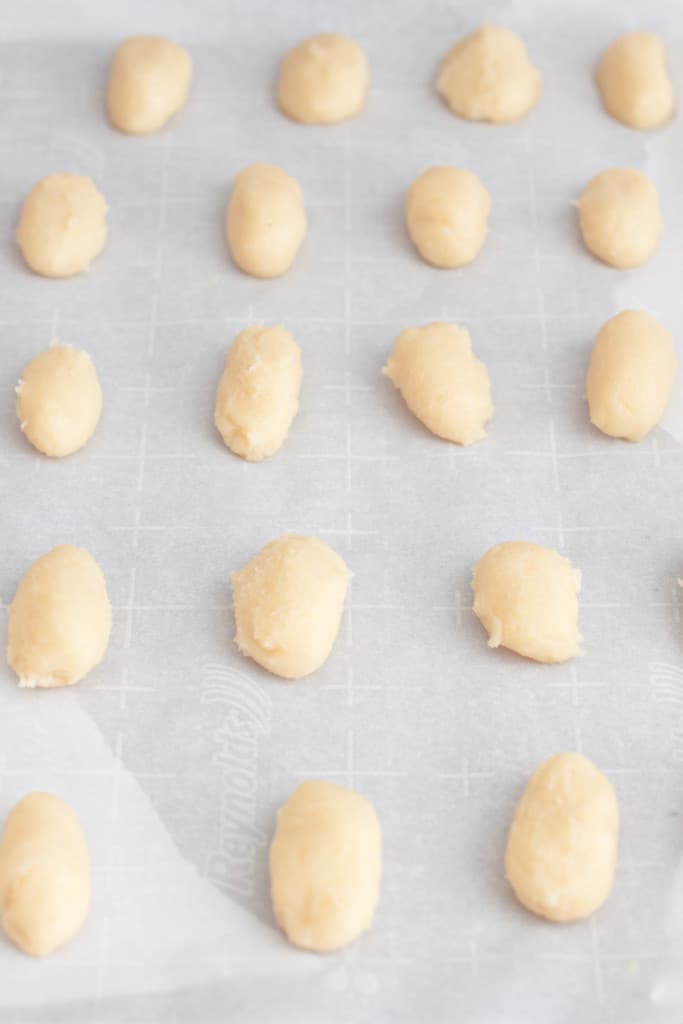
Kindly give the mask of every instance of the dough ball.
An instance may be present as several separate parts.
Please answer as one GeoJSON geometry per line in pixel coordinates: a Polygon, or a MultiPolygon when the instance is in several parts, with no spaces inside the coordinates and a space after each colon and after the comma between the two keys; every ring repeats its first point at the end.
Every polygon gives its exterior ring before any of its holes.
{"type": "Polygon", "coordinates": [[[322,952],[338,949],[350,943],[371,927],[379,896],[382,867],[382,849],[381,828],[372,804],[358,793],[327,781],[307,781],[297,787],[278,813],[276,830],[270,849],[271,894],[275,918],[291,943],[304,949],[322,952]]]}
{"type": "Polygon", "coordinates": [[[26,953],[35,956],[45,956],[70,941],[81,929],[89,910],[91,890],[90,863],[85,837],[76,813],[65,801],[50,793],[34,792],[24,797],[13,809],[7,818],[0,841],[0,921],[8,937],[26,953]]]}
{"type": "Polygon", "coordinates": [[[89,553],[83,549],[62,544],[36,560],[22,578],[9,609],[8,630],[8,664],[18,674],[20,687],[56,687],[74,684],[88,674],[103,658],[107,648],[112,624],[112,611],[101,569],[89,553]]]}
{"type": "Polygon", "coordinates": [[[84,446],[93,434],[100,418],[102,407],[102,394],[96,370],[90,357],[86,352],[67,345],[56,344],[37,356],[25,367],[16,388],[16,411],[24,434],[34,447],[48,456],[61,457],[71,454],[84,446]]]}
{"type": "Polygon", "coordinates": [[[455,114],[469,120],[502,123],[515,121],[525,116],[536,104],[540,96],[541,75],[530,63],[526,49],[521,39],[510,30],[494,25],[485,25],[456,44],[447,54],[442,63],[437,82],[438,91],[455,114]]]}
{"type": "Polygon", "coordinates": [[[230,349],[217,391],[214,422],[228,448],[249,461],[260,461],[273,455],[283,444],[297,411],[302,373],[301,352],[289,331],[280,326],[270,328],[260,325],[245,329],[237,335],[230,349]]]}
{"type": "Polygon", "coordinates": [[[400,391],[409,409],[433,434],[466,446],[486,436],[484,427],[493,414],[489,378],[486,366],[472,354],[470,335],[466,329],[453,324],[436,322],[425,326],[404,330],[397,338],[394,349],[383,371],[400,391]]]}
{"type": "Polygon", "coordinates": [[[581,637],[578,628],[578,596],[581,586],[581,574],[568,560],[552,549],[525,542],[505,542],[492,547],[476,565],[473,576],[474,611],[489,635],[488,646],[494,648],[502,646],[530,659],[546,663],[562,662],[580,654],[581,637]]]}
{"type": "Polygon", "coordinates": [[[673,339],[669,331],[653,317],[641,311],[626,310],[606,322],[598,334],[591,355],[586,383],[586,390],[591,422],[606,435],[638,442],[657,425],[664,413],[672,391],[676,372],[676,357],[673,339]]]}
{"type": "Polygon", "coordinates": [[[235,640],[239,649],[269,671],[284,678],[295,679],[311,674],[323,664],[329,655],[339,630],[350,573],[342,558],[327,545],[318,539],[294,535],[287,535],[271,542],[241,570],[232,573],[233,603],[237,629],[235,640]]]}
{"type": "Polygon", "coordinates": [[[532,775],[516,808],[509,833],[505,857],[506,875],[519,901],[533,913],[553,921],[568,922],[588,917],[604,903],[612,889],[617,857],[619,814],[615,792],[609,781],[587,758],[577,753],[563,753],[546,759],[532,775]]]}
{"type": "Polygon", "coordinates": [[[647,32],[635,32],[622,35],[613,41],[603,55],[596,72],[596,78],[604,107],[611,116],[628,126],[638,129],[654,129],[666,123],[672,117],[675,107],[675,97],[672,83],[669,73],[665,49],[661,40],[654,34],[647,32]]]}
{"type": "Polygon", "coordinates": [[[487,233],[487,220],[491,204],[489,195],[477,176],[469,170],[452,167],[432,167],[419,176],[412,184],[407,193],[405,205],[405,219],[410,238],[424,260],[437,267],[444,268],[460,267],[472,261],[482,248],[487,233]]]}
{"type": "Polygon", "coordinates": [[[609,169],[598,174],[587,183],[579,202],[580,229],[586,246],[593,255],[607,264],[621,269],[639,266],[651,256],[657,245],[661,231],[661,219],[657,190],[651,181],[640,170],[626,169],[609,169]]]}
{"type": "Polygon", "coordinates": [[[47,176],[35,185],[23,204],[16,233],[16,239],[25,261],[32,270],[43,276],[55,278],[74,276],[86,270],[103,249],[107,237],[106,202],[90,178],[73,174],[61,173],[47,176]]]}
{"type": "Polygon", "coordinates": [[[156,36],[135,36],[124,41],[115,52],[111,67],[106,99],[107,110],[112,125],[120,131],[132,134],[144,134],[158,131],[185,105],[191,84],[192,62],[190,55],[183,47],[165,38],[156,36]]]}
{"type": "Polygon", "coordinates": [[[335,123],[351,118],[359,112],[365,104],[369,82],[369,66],[363,50],[352,39],[340,34],[324,33],[304,40],[287,53],[281,65],[277,89],[278,102],[281,109],[291,119],[303,123],[335,123]]]}
{"type": "Polygon", "coordinates": [[[274,165],[256,163],[242,170],[236,177],[227,209],[226,230],[228,243],[233,260],[243,272],[259,278],[273,278],[285,273],[293,263],[306,234],[307,221],[302,192],[296,180],[274,165]]]}

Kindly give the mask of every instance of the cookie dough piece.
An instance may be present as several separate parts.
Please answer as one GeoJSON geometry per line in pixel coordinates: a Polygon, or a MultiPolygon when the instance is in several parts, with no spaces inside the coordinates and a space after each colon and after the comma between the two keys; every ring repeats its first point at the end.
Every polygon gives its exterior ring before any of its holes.
{"type": "Polygon", "coordinates": [[[338,949],[350,943],[371,926],[379,896],[382,868],[382,842],[380,825],[371,802],[356,792],[326,781],[307,781],[297,787],[278,813],[276,830],[270,849],[271,894],[275,918],[291,943],[306,950],[324,952],[338,949]]]}
{"type": "Polygon", "coordinates": [[[19,687],[55,687],[71,685],[79,681],[101,661],[107,649],[112,623],[112,611],[101,569],[85,549],[62,544],[36,560],[22,578],[9,609],[7,658],[9,665],[19,675],[19,687]]]}
{"type": "Polygon", "coordinates": [[[238,334],[229,350],[224,370],[219,383],[216,398],[214,421],[227,447],[235,453],[250,461],[260,461],[273,455],[284,443],[291,424],[298,410],[299,394],[302,374],[301,353],[290,332],[281,326],[269,327],[258,325],[244,330],[238,334]]]}
{"type": "Polygon", "coordinates": [[[633,169],[609,169],[598,174],[588,182],[579,200],[579,221],[584,243],[592,254],[609,265],[622,269],[635,267],[644,263],[653,254],[659,240],[662,224],[657,191],[653,183],[641,171],[633,169]]]}
{"type": "Polygon", "coordinates": [[[278,103],[282,111],[293,120],[303,123],[327,124],[340,122],[355,116],[365,105],[369,82],[369,68],[365,53],[355,41],[341,34],[325,33],[304,40],[286,54],[280,69],[277,90],[278,103]]]}
{"type": "Polygon", "coordinates": [[[327,545],[318,539],[295,535],[287,535],[271,542],[242,569],[231,574],[234,610],[237,629],[235,640],[239,649],[269,671],[284,678],[295,679],[308,675],[317,670],[329,656],[339,630],[345,598],[351,575],[342,558],[327,545]]]}
{"type": "Polygon", "coordinates": [[[505,857],[506,875],[519,901],[532,913],[557,922],[570,922],[590,916],[605,902],[612,888],[617,858],[619,816],[616,795],[610,782],[587,758],[577,753],[563,753],[546,759],[532,775],[516,808],[509,833],[505,857]]]}
{"type": "Polygon", "coordinates": [[[277,166],[261,163],[256,163],[239,172],[235,180],[226,215],[226,235],[232,257],[237,266],[246,273],[259,278],[272,278],[282,275],[290,268],[306,235],[307,221],[302,192],[297,182],[277,166]]]}
{"type": "Polygon", "coordinates": [[[675,346],[670,332],[653,317],[641,311],[626,310],[606,322],[598,333],[591,355],[586,383],[586,390],[591,422],[606,435],[638,442],[655,427],[665,412],[673,387],[676,371],[675,346]]]}
{"type": "Polygon", "coordinates": [[[383,371],[400,391],[409,409],[433,434],[464,446],[471,444],[486,436],[484,427],[493,414],[489,378],[486,366],[473,355],[469,331],[453,324],[436,322],[425,326],[404,330],[397,338],[394,349],[383,371]]]}
{"type": "Polygon", "coordinates": [[[438,166],[428,169],[414,181],[407,192],[405,204],[405,219],[410,238],[424,260],[438,268],[453,268],[462,266],[472,261],[482,248],[487,233],[487,220],[491,204],[489,195],[478,177],[470,171],[462,168],[438,166]]]}
{"type": "Polygon", "coordinates": [[[664,46],[659,37],[650,32],[634,32],[624,34],[613,41],[603,55],[597,69],[596,78],[604,107],[609,114],[620,122],[637,129],[651,129],[659,127],[669,121],[675,109],[675,98],[664,46]]]}
{"type": "Polygon", "coordinates": [[[74,276],[86,270],[103,249],[107,237],[106,202],[90,178],[74,174],[62,173],[47,176],[35,185],[23,204],[16,233],[16,239],[26,264],[35,272],[45,277],[60,278],[74,276]]]}
{"type": "Polygon", "coordinates": [[[437,82],[438,91],[455,115],[469,120],[502,123],[515,121],[525,116],[537,104],[541,88],[541,75],[530,63],[524,43],[515,33],[499,26],[485,25],[456,44],[447,54],[442,63],[437,82]]]}
{"type": "Polygon", "coordinates": [[[13,809],[7,818],[0,841],[0,922],[8,937],[26,953],[35,956],[45,956],[67,943],[79,932],[88,914],[91,892],[90,861],[85,838],[78,817],[69,804],[51,793],[33,792],[24,797],[13,809]]]}
{"type": "Polygon", "coordinates": [[[505,542],[492,547],[475,566],[473,577],[474,611],[489,635],[488,646],[494,648],[502,646],[533,660],[550,663],[562,662],[580,654],[581,637],[578,628],[578,596],[581,586],[581,574],[568,560],[552,549],[525,542],[505,542]]]}
{"type": "Polygon", "coordinates": [[[124,41],[115,52],[111,67],[106,99],[108,115],[113,126],[124,133],[143,134],[159,131],[185,104],[191,84],[192,62],[190,55],[183,47],[165,38],[156,36],[135,36],[124,41]]]}

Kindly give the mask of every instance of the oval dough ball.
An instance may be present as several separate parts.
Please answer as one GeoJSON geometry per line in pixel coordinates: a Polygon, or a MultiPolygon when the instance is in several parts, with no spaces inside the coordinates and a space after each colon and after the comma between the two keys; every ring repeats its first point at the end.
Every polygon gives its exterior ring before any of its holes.
{"type": "Polygon", "coordinates": [[[352,39],[340,34],[324,33],[304,40],[287,53],[281,65],[277,89],[278,102],[281,109],[291,119],[303,123],[335,123],[351,118],[359,112],[365,104],[369,83],[369,66],[364,52],[352,39]]]}
{"type": "Polygon", "coordinates": [[[433,434],[459,444],[468,445],[486,436],[484,427],[493,414],[489,378],[486,366],[473,355],[469,331],[453,324],[436,322],[425,326],[404,330],[397,338],[394,349],[383,371],[400,391],[409,409],[433,434]]]}
{"type": "Polygon", "coordinates": [[[452,167],[432,167],[419,176],[411,185],[406,195],[405,216],[408,233],[413,243],[425,261],[439,268],[453,268],[462,266],[472,261],[482,248],[487,233],[487,220],[491,204],[489,195],[477,176],[469,170],[452,167]]]}
{"type": "Polygon", "coordinates": [[[90,178],[73,174],[62,173],[48,176],[35,185],[24,202],[15,237],[25,261],[32,270],[43,276],[55,278],[74,276],[86,270],[103,249],[107,237],[106,202],[90,178]]]}
{"type": "Polygon", "coordinates": [[[185,105],[191,84],[192,62],[189,53],[181,46],[165,38],[156,36],[135,36],[124,41],[115,52],[111,67],[106,99],[108,115],[113,126],[124,133],[141,134],[156,132],[185,105]]]}
{"type": "Polygon", "coordinates": [[[280,326],[270,328],[260,325],[245,329],[237,335],[230,349],[217,391],[214,420],[227,448],[250,461],[260,461],[273,455],[283,444],[297,411],[302,374],[301,352],[289,331],[280,326]]]}
{"type": "Polygon", "coordinates": [[[485,25],[461,41],[448,52],[441,65],[437,82],[438,91],[455,114],[469,120],[502,123],[515,121],[525,116],[537,104],[541,88],[541,75],[530,63],[523,41],[510,30],[494,25],[485,25]]]}
{"type": "Polygon", "coordinates": [[[579,216],[581,232],[586,246],[592,254],[607,264],[621,269],[639,266],[651,256],[658,243],[662,225],[657,190],[651,181],[640,170],[626,169],[608,169],[593,177],[586,186],[579,201],[579,216]]]}
{"type": "Polygon", "coordinates": [[[553,921],[568,922],[591,916],[604,902],[612,889],[617,856],[619,817],[616,795],[610,782],[587,758],[577,753],[563,753],[546,759],[532,775],[516,808],[509,833],[505,857],[506,875],[519,901],[533,913],[553,921]]]}
{"type": "Polygon", "coordinates": [[[653,429],[663,416],[672,391],[676,372],[676,357],[673,339],[669,331],[653,317],[641,311],[627,310],[608,320],[598,333],[591,355],[586,383],[586,390],[591,422],[606,435],[638,442],[653,429]]]}
{"type": "Polygon", "coordinates": [[[232,258],[238,267],[246,273],[259,278],[272,278],[284,274],[293,263],[306,234],[307,221],[302,192],[296,180],[274,165],[256,163],[242,170],[236,177],[227,209],[226,234],[232,258]]]}
{"type": "Polygon", "coordinates": [[[634,32],[622,35],[613,41],[603,55],[597,69],[596,78],[604,107],[611,116],[628,126],[638,129],[654,129],[666,123],[672,117],[675,107],[675,98],[663,42],[655,35],[648,32],[634,32]]]}
{"type": "Polygon", "coordinates": [[[350,573],[342,558],[327,545],[318,539],[294,535],[287,535],[271,542],[241,570],[232,573],[233,603],[237,629],[235,640],[239,649],[269,671],[284,678],[297,679],[316,671],[329,656],[339,630],[350,573]]]}
{"type": "Polygon", "coordinates": [[[84,446],[93,434],[99,421],[102,408],[102,394],[96,370],[90,356],[85,352],[70,346],[56,344],[37,356],[26,366],[16,387],[16,411],[23,432],[34,447],[48,456],[61,457],[71,454],[84,446]]]}
{"type": "Polygon", "coordinates": [[[18,674],[20,687],[56,687],[70,685],[79,681],[101,661],[107,649],[112,623],[112,611],[102,570],[85,549],[62,544],[36,560],[22,578],[9,609],[8,630],[8,664],[18,674]]]}
{"type": "Polygon", "coordinates": [[[86,840],[76,813],[65,801],[50,793],[32,792],[22,799],[9,814],[0,841],[0,921],[8,937],[26,953],[35,956],[45,956],[70,941],[81,929],[89,910],[91,889],[90,863],[86,840]]]}
{"type": "Polygon", "coordinates": [[[382,849],[381,828],[372,804],[358,793],[327,781],[307,781],[297,787],[278,813],[276,830],[270,849],[271,894],[275,918],[291,943],[303,949],[322,952],[338,949],[350,943],[371,926],[379,896],[382,868],[382,849]]]}
{"type": "Polygon", "coordinates": [[[525,542],[505,542],[492,547],[475,566],[473,577],[474,611],[489,635],[488,646],[494,648],[502,646],[533,660],[549,663],[562,662],[580,654],[581,637],[578,628],[578,594],[581,588],[581,574],[568,560],[552,549],[525,542]]]}

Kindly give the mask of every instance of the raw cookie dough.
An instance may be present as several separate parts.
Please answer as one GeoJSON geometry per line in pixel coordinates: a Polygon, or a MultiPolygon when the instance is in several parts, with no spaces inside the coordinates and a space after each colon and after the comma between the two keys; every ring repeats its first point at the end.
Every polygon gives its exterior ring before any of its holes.
{"type": "Polygon", "coordinates": [[[278,813],[276,830],[270,849],[271,894],[275,918],[291,943],[304,949],[322,952],[338,949],[350,943],[371,926],[378,900],[382,869],[382,847],[381,828],[372,804],[358,793],[327,781],[307,781],[297,787],[278,813]]]}
{"type": "Polygon", "coordinates": [[[653,317],[641,311],[626,310],[606,322],[598,334],[591,354],[586,383],[586,390],[591,422],[606,435],[638,442],[657,425],[664,413],[672,391],[676,372],[676,357],[673,339],[669,331],[653,317]]]}
{"type": "Polygon", "coordinates": [[[191,83],[192,63],[189,53],[181,46],[165,38],[156,36],[135,36],[124,41],[115,52],[111,67],[106,99],[108,115],[113,126],[123,132],[134,134],[153,133],[163,127],[171,117],[181,110],[187,99],[191,83]]]}
{"type": "Polygon", "coordinates": [[[0,841],[0,921],[8,937],[26,953],[35,956],[45,956],[71,940],[81,929],[89,910],[91,890],[90,863],[85,837],[76,813],[65,801],[50,793],[34,792],[24,797],[8,815],[0,841]]]}
{"type": "Polygon", "coordinates": [[[228,353],[224,370],[219,383],[216,397],[214,421],[227,447],[249,461],[260,461],[273,455],[283,444],[297,411],[302,373],[301,352],[290,332],[281,326],[269,327],[259,325],[245,329],[237,335],[228,353]]]}
{"type": "Polygon", "coordinates": [[[107,235],[106,202],[90,178],[74,174],[62,173],[47,176],[35,185],[24,202],[16,232],[16,239],[25,261],[32,270],[43,276],[58,278],[73,276],[86,270],[103,249],[107,235]]]}
{"type": "Polygon", "coordinates": [[[632,169],[609,169],[598,174],[588,182],[579,200],[579,221],[583,239],[590,252],[605,263],[621,269],[639,266],[651,256],[658,243],[662,226],[658,195],[655,186],[641,171],[632,169]]]}
{"type": "Polygon", "coordinates": [[[226,215],[226,235],[232,257],[237,266],[246,273],[259,278],[273,278],[285,273],[293,262],[306,234],[307,221],[302,192],[297,182],[277,166],[256,162],[241,171],[236,176],[226,215]]]}
{"type": "Polygon", "coordinates": [[[502,646],[533,660],[550,663],[561,662],[580,654],[581,637],[578,628],[578,596],[581,586],[581,574],[568,560],[552,549],[530,543],[513,541],[496,545],[483,556],[474,569],[472,584],[474,595],[474,611],[489,635],[488,645],[493,648],[502,646]]]}
{"type": "Polygon", "coordinates": [[[675,96],[669,72],[665,48],[658,36],[648,32],[625,33],[613,41],[602,56],[596,72],[596,78],[604,107],[611,116],[628,126],[638,129],[654,129],[666,123],[672,117],[675,106],[675,96]]]}
{"type": "Polygon", "coordinates": [[[302,123],[335,123],[354,117],[365,104],[369,82],[369,66],[364,52],[352,39],[340,34],[325,33],[304,40],[287,53],[281,64],[277,89],[279,107],[289,118],[302,123]]]}
{"type": "Polygon", "coordinates": [[[410,238],[425,261],[439,268],[460,267],[472,261],[482,248],[487,233],[487,220],[491,204],[489,195],[478,177],[467,169],[442,166],[429,168],[414,181],[407,192],[405,204],[405,219],[410,238]]]}
{"type": "Polygon", "coordinates": [[[506,875],[519,901],[533,913],[553,921],[568,922],[591,916],[604,902],[612,889],[617,857],[619,817],[616,795],[610,782],[587,758],[577,753],[563,753],[546,759],[532,775],[516,808],[509,833],[505,857],[506,875]]]}
{"type": "Polygon", "coordinates": [[[514,121],[523,117],[537,104],[541,88],[541,76],[530,62],[523,41],[510,30],[494,25],[485,25],[458,43],[447,54],[442,63],[437,80],[438,91],[455,114],[468,120],[502,123],[514,121]]]}
{"type": "Polygon", "coordinates": [[[85,549],[62,544],[34,561],[21,580],[9,609],[7,662],[19,677],[19,687],[56,687],[70,685],[79,681],[101,661],[107,649],[112,623],[112,611],[101,569],[85,549]]]}
{"type": "Polygon", "coordinates": [[[466,329],[452,324],[439,322],[404,330],[397,338],[394,349],[383,371],[400,391],[409,409],[433,434],[459,444],[468,445],[486,436],[484,427],[493,414],[489,378],[486,366],[472,354],[470,334],[466,329]]]}
{"type": "Polygon", "coordinates": [[[240,651],[274,674],[290,679],[297,679],[316,671],[329,656],[340,626],[344,602],[351,575],[342,558],[327,545],[318,539],[295,535],[286,535],[271,542],[242,569],[231,574],[234,610],[237,629],[235,640],[240,651]]]}
{"type": "Polygon", "coordinates": [[[36,357],[26,366],[16,387],[16,411],[23,432],[34,447],[48,456],[61,457],[71,454],[84,446],[93,434],[100,418],[102,407],[102,394],[96,370],[90,357],[86,352],[67,345],[55,344],[36,357]]]}

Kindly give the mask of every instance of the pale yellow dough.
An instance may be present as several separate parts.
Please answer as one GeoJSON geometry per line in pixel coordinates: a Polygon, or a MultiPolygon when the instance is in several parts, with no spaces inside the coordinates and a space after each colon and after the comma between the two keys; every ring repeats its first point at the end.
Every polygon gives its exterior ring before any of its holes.
{"type": "Polygon", "coordinates": [[[485,425],[493,414],[489,378],[486,366],[473,355],[469,331],[453,324],[439,322],[404,330],[397,338],[394,349],[383,371],[400,391],[409,409],[433,434],[462,445],[472,444],[485,436],[485,425]]]}
{"type": "Polygon", "coordinates": [[[356,792],[326,781],[307,781],[297,787],[278,813],[276,830],[270,849],[271,894],[275,918],[291,943],[304,949],[321,952],[336,950],[350,943],[371,927],[379,897],[382,869],[382,841],[380,824],[371,802],[356,792]]]}
{"type": "Polygon", "coordinates": [[[16,233],[16,239],[25,261],[30,268],[40,275],[55,278],[74,276],[86,270],[103,249],[107,237],[106,202],[90,178],[73,174],[61,173],[48,176],[35,185],[23,204],[16,233]]]}
{"type": "Polygon", "coordinates": [[[557,922],[570,922],[590,916],[605,902],[612,888],[617,857],[619,818],[617,799],[611,783],[587,758],[577,753],[563,753],[546,759],[532,775],[516,808],[509,833],[505,858],[506,875],[519,901],[532,913],[557,922]]]}
{"type": "Polygon", "coordinates": [[[405,219],[410,238],[424,260],[439,268],[455,268],[470,263],[482,248],[487,233],[487,220],[491,204],[489,194],[477,176],[469,170],[454,167],[441,166],[428,169],[415,180],[408,190],[405,203],[405,219]]]}
{"type": "Polygon", "coordinates": [[[579,221],[584,242],[591,253],[607,264],[622,269],[639,266],[647,260],[655,250],[660,236],[662,224],[657,189],[643,172],[633,169],[608,169],[598,174],[588,182],[579,200],[579,221]]]}
{"type": "Polygon", "coordinates": [[[67,943],[79,932],[87,916],[90,904],[91,884],[90,862],[85,837],[76,813],[65,801],[50,793],[34,792],[24,797],[8,815],[0,841],[0,921],[8,937],[26,953],[35,956],[45,956],[67,943]]]}
{"type": "Polygon", "coordinates": [[[325,33],[304,40],[287,53],[281,64],[277,89],[278,102],[281,109],[291,119],[303,123],[336,123],[350,118],[357,114],[365,104],[369,82],[369,68],[365,53],[355,41],[341,34],[325,33]]]}
{"type": "Polygon", "coordinates": [[[133,134],[144,134],[158,131],[185,105],[191,84],[192,62],[190,55],[183,47],[165,38],[156,36],[135,36],[124,41],[115,52],[111,67],[106,99],[108,115],[113,126],[123,132],[133,134]]]}
{"type": "Polygon", "coordinates": [[[649,32],[632,32],[620,36],[609,45],[598,64],[596,78],[604,107],[611,116],[628,126],[638,129],[651,129],[659,127],[669,121],[675,110],[675,97],[664,46],[659,37],[649,32]]]}
{"type": "Polygon", "coordinates": [[[488,646],[495,648],[502,646],[533,660],[550,663],[565,661],[581,653],[581,638],[578,627],[578,596],[581,586],[581,574],[568,560],[553,549],[525,542],[500,543],[489,550],[476,565],[473,576],[474,611],[489,635],[488,646]]]}
{"type": "Polygon", "coordinates": [[[101,661],[107,649],[112,623],[112,611],[102,570],[85,549],[62,544],[34,561],[21,580],[9,609],[7,658],[10,667],[18,674],[20,687],[56,687],[70,685],[79,681],[101,661]]]}
{"type": "Polygon", "coordinates": [[[239,649],[269,671],[284,678],[295,679],[311,674],[319,668],[329,656],[339,630],[350,573],[342,558],[327,545],[318,539],[294,535],[286,535],[271,542],[242,569],[232,573],[233,604],[237,630],[235,640],[239,649]]]}
{"type": "Polygon", "coordinates": [[[525,116],[536,104],[540,95],[541,75],[532,65],[523,42],[514,32],[496,25],[484,25],[467,37],[460,41],[448,52],[441,65],[437,83],[438,91],[455,114],[468,120],[502,123],[515,121],[525,116]]]}
{"type": "Polygon", "coordinates": [[[237,266],[246,273],[259,278],[270,278],[280,276],[290,268],[305,237],[307,222],[302,191],[296,181],[277,166],[261,163],[256,163],[239,172],[235,179],[226,214],[226,235],[232,257],[237,266]]]}

